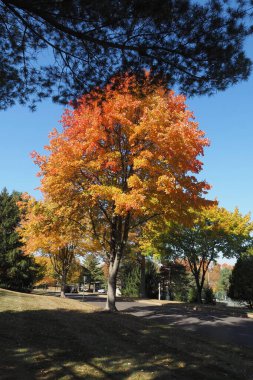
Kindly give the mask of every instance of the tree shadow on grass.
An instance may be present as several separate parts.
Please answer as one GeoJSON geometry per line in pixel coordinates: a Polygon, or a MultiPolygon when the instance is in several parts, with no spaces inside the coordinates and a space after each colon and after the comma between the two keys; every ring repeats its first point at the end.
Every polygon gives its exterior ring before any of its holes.
{"type": "Polygon", "coordinates": [[[245,365],[250,359],[244,355],[241,359],[243,363],[238,363],[238,350],[230,348],[224,351],[224,346],[214,345],[205,345],[202,341],[190,334],[177,331],[166,326],[161,326],[151,321],[145,321],[129,315],[123,315],[100,312],[86,313],[78,311],[55,310],[30,310],[18,312],[0,312],[0,335],[1,339],[0,376],[1,380],[21,380],[44,379],[49,380],[62,379],[66,380],[79,379],[175,379],[187,380],[200,379],[224,379],[224,375],[231,379],[247,379],[247,372],[253,369],[245,365]],[[232,365],[236,362],[236,368],[232,365]]]}

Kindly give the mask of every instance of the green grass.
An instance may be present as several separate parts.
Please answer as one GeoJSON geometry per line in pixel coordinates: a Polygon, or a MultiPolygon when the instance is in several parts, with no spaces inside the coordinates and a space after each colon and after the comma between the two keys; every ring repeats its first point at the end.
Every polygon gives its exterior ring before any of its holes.
{"type": "Polygon", "coordinates": [[[50,380],[60,379],[64,380],[77,379],[162,379],[199,380],[208,379],[212,380],[225,379],[231,380],[242,379],[248,380],[253,372],[253,356],[249,350],[245,350],[223,344],[208,342],[194,334],[175,329],[166,324],[145,320],[125,314],[113,314],[97,311],[93,308],[72,300],[46,296],[32,295],[0,290],[0,339],[1,343],[0,366],[0,379],[19,380],[45,379],[50,380]]]}

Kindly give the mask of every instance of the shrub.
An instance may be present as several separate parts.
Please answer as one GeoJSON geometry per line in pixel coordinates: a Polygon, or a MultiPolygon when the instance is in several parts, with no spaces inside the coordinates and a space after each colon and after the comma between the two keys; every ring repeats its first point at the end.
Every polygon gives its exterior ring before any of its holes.
{"type": "Polygon", "coordinates": [[[188,295],[188,302],[193,303],[197,302],[198,298],[198,296],[197,289],[195,287],[191,287],[189,290],[188,295]]]}
{"type": "Polygon", "coordinates": [[[204,302],[207,304],[215,304],[215,298],[214,293],[212,288],[208,286],[207,285],[204,289],[204,302]]]}

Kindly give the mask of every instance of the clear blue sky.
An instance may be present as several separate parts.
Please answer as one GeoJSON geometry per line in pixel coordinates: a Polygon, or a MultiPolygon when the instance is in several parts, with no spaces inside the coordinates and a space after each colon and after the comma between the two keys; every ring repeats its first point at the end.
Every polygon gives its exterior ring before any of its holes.
{"type": "MultiPolygon", "coordinates": [[[[252,172],[253,164],[253,73],[247,82],[242,82],[226,91],[210,97],[197,97],[187,100],[190,109],[194,112],[200,128],[204,130],[211,141],[211,146],[205,150],[204,169],[200,176],[208,181],[213,187],[209,195],[210,198],[217,197],[221,205],[231,210],[237,205],[242,213],[253,212],[253,176],[252,172]]],[[[63,108],[53,104],[48,100],[38,105],[37,111],[32,113],[25,107],[16,106],[6,111],[0,111],[0,188],[7,187],[9,191],[15,190],[27,192],[39,198],[39,192],[34,190],[39,184],[39,180],[36,176],[37,169],[30,158],[29,154],[33,149],[43,153],[43,147],[48,141],[48,133],[59,124],[63,108]]],[[[253,49],[249,43],[247,49],[253,59],[253,49]]]]}
{"type": "MultiPolygon", "coordinates": [[[[217,197],[220,205],[232,211],[237,205],[242,213],[253,212],[253,71],[251,76],[247,82],[242,82],[230,88],[224,92],[220,92],[211,97],[200,97],[188,99],[187,103],[190,109],[194,112],[196,119],[199,123],[200,128],[206,132],[206,136],[210,139],[211,145],[205,151],[203,170],[201,174],[212,186],[212,190],[208,193],[211,199],[217,197]]],[[[253,59],[253,46],[248,45],[247,50],[250,57],[253,59]]]]}

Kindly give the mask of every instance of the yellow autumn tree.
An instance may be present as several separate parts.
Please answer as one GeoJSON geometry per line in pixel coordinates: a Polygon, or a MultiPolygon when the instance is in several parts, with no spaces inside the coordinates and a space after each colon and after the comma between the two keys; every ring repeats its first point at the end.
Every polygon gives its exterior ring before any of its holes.
{"type": "Polygon", "coordinates": [[[67,208],[64,209],[65,213],[61,214],[61,209],[51,202],[45,200],[38,201],[24,193],[22,201],[18,203],[22,216],[18,231],[22,238],[25,251],[29,254],[40,253],[49,257],[55,272],[60,280],[61,286],[61,297],[65,297],[65,287],[68,275],[77,255],[82,255],[84,251],[85,241],[84,235],[80,235],[80,226],[71,220],[71,213],[67,213],[67,208]]]}
{"type": "Polygon", "coordinates": [[[106,310],[116,310],[115,301],[116,277],[121,259],[125,252],[129,233],[153,218],[165,218],[173,220],[185,220],[189,207],[197,207],[207,202],[203,198],[210,186],[206,183],[195,178],[203,166],[198,156],[203,155],[203,150],[209,143],[193,118],[192,114],[185,105],[185,98],[181,95],[176,95],[161,85],[154,85],[148,76],[140,85],[135,76],[125,75],[111,81],[102,91],[95,91],[82,97],[79,101],[77,107],[72,110],[66,110],[62,118],[63,131],[54,130],[50,136],[50,143],[46,148],[48,155],[42,156],[34,152],[33,157],[40,168],[41,182],[41,189],[44,194],[63,209],[71,206],[72,213],[76,221],[82,220],[83,214],[89,218],[89,224],[92,231],[91,240],[98,242],[98,249],[106,253],[110,261],[106,310]]]}

